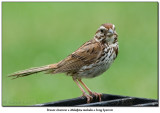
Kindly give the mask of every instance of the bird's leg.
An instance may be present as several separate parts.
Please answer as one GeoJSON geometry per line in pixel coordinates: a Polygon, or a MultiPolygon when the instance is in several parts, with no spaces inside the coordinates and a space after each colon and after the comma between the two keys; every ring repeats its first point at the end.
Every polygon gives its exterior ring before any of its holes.
{"type": "Polygon", "coordinates": [[[93,92],[84,84],[85,83],[81,81],[83,80],[79,79],[78,80],[85,88],[89,93],[91,95],[95,95],[97,99],[97,97],[99,97],[99,101],[101,101],[101,98],[102,94],[100,93],[93,92]]]}
{"type": "Polygon", "coordinates": [[[87,99],[87,103],[90,103],[93,98],[93,97],[87,94],[81,86],[76,79],[73,78],[74,81],[78,86],[83,93],[83,97],[84,95],[87,99]]]}

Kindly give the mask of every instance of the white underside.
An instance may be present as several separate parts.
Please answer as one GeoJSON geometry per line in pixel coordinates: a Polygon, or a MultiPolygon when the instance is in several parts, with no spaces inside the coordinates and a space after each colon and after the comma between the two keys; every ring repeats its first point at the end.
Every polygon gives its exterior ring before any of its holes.
{"type": "MultiPolygon", "coordinates": [[[[83,66],[79,71],[77,77],[78,78],[92,78],[97,76],[101,74],[107,70],[113,62],[116,56],[116,54],[113,49],[114,48],[110,47],[111,48],[109,52],[108,51],[108,55],[106,54],[102,57],[98,63],[91,64],[87,66],[83,66]],[[102,62],[102,60],[105,56],[105,58],[102,62]],[[110,55],[110,59],[109,57],[110,55]]],[[[104,50],[107,51],[107,48],[104,50]]],[[[114,46],[113,44],[112,46],[114,46]]]]}

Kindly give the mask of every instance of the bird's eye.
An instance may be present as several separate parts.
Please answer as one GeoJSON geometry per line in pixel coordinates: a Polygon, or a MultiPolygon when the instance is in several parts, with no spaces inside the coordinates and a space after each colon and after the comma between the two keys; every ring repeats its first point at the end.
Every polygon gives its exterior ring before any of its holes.
{"type": "Polygon", "coordinates": [[[102,32],[100,33],[104,33],[104,30],[103,29],[99,30],[102,32]]]}

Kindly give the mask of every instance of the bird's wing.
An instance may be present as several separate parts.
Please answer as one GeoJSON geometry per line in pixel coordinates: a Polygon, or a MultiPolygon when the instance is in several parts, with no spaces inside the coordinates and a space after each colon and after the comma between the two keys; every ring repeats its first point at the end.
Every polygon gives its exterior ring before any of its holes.
{"type": "Polygon", "coordinates": [[[76,72],[82,67],[85,65],[88,65],[95,62],[100,57],[102,50],[102,48],[99,42],[97,42],[92,40],[90,41],[89,41],[84,44],[78,49],[66,58],[58,63],[57,65],[57,69],[50,73],[56,73],[71,72],[76,72]]]}

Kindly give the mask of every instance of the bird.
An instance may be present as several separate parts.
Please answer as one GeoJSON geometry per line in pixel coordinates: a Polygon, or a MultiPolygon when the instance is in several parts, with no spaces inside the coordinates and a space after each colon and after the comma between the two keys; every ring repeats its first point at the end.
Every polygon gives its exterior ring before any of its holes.
{"type": "Polygon", "coordinates": [[[87,101],[88,104],[92,101],[93,97],[94,96],[100,100],[98,101],[102,101],[102,94],[100,93],[92,92],[82,80],[84,78],[93,78],[98,76],[108,70],[111,65],[117,57],[119,49],[118,40],[118,35],[115,28],[115,25],[110,23],[106,23],[101,25],[100,26],[91,40],[90,40],[86,42],[75,51],[62,60],[57,63],[47,65],[43,66],[30,68],[25,70],[19,71],[9,75],[10,78],[11,76],[13,80],[14,79],[21,77],[29,76],[29,75],[41,72],[45,72],[45,74],[51,74],[64,73],[67,75],[71,76],[74,82],[75,82],[82,92],[82,96],[86,97],[87,101]],[[88,93],[86,93],[82,86],[86,89],[88,93]]]}

